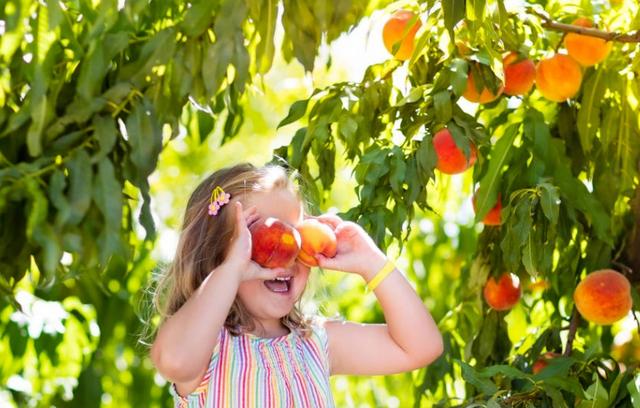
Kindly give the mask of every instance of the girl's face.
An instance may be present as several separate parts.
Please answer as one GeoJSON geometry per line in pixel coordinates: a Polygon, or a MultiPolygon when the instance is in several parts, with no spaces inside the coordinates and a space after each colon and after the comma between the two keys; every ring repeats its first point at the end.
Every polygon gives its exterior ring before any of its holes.
{"type": "MultiPolygon", "coordinates": [[[[272,326],[274,322],[279,323],[279,319],[289,314],[297,301],[302,294],[306,285],[310,269],[297,261],[288,268],[284,277],[291,276],[287,292],[278,292],[271,290],[265,281],[260,279],[245,281],[240,284],[238,292],[239,299],[254,319],[266,326],[272,326]]],[[[275,217],[295,227],[302,221],[303,215],[302,204],[294,193],[283,188],[261,193],[250,193],[243,204],[246,209],[254,205],[261,218],[275,217]]]]}

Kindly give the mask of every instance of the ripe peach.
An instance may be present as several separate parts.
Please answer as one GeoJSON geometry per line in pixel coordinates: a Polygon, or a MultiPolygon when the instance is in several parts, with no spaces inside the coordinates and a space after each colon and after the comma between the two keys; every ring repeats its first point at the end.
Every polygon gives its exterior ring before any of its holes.
{"type": "MultiPolygon", "coordinates": [[[[501,195],[499,192],[497,203],[489,211],[486,215],[482,222],[488,226],[497,226],[501,224],[501,211],[502,207],[501,202],[501,195]]],[[[474,212],[476,211],[476,199],[477,191],[474,195],[472,200],[474,212]]]]}
{"type": "Polygon", "coordinates": [[[477,156],[477,149],[471,142],[470,156],[467,158],[462,150],[456,144],[449,130],[444,128],[435,133],[433,140],[433,144],[438,159],[436,166],[438,170],[446,174],[456,174],[464,171],[475,164],[477,156]]]}
{"type": "Polygon", "coordinates": [[[553,57],[539,61],[536,67],[536,72],[535,81],[538,89],[544,97],[552,101],[558,102],[562,102],[576,95],[580,88],[582,79],[582,74],[580,66],[569,56],[564,54],[556,54],[553,57]]]}
{"type": "Polygon", "coordinates": [[[395,58],[403,61],[411,58],[414,48],[414,40],[416,33],[422,24],[419,18],[416,18],[416,14],[407,10],[398,10],[393,14],[385,24],[383,28],[383,41],[386,48],[395,58]],[[407,29],[407,25],[413,20],[413,25],[407,29]],[[398,49],[395,54],[393,52],[394,48],[398,49]]]}
{"type": "Polygon", "coordinates": [[[536,360],[532,366],[532,373],[535,374],[539,373],[541,370],[548,366],[550,360],[554,359],[553,358],[559,357],[562,355],[554,352],[546,352],[536,360]]]}
{"type": "Polygon", "coordinates": [[[298,255],[298,259],[304,264],[310,267],[319,265],[315,257],[316,254],[321,254],[327,257],[335,257],[337,249],[337,241],[336,236],[331,227],[315,219],[305,219],[296,227],[301,237],[301,250],[298,255]]]}
{"type": "Polygon", "coordinates": [[[505,80],[504,93],[511,96],[528,94],[532,88],[535,78],[535,65],[529,58],[521,58],[517,52],[511,52],[504,57],[503,61],[505,80]]]}
{"type": "Polygon", "coordinates": [[[632,307],[632,300],[630,290],[630,284],[626,277],[617,271],[609,269],[604,269],[590,273],[579,283],[574,292],[573,297],[577,308],[580,313],[585,319],[597,324],[606,325],[612,324],[626,316],[632,307]]]}
{"type": "Polygon", "coordinates": [[[474,71],[470,70],[467,77],[467,82],[465,90],[462,96],[466,99],[471,102],[484,104],[492,102],[496,99],[502,94],[504,87],[502,83],[495,94],[489,89],[485,85],[479,93],[475,83],[473,72],[474,71]]]}
{"type": "Polygon", "coordinates": [[[300,250],[301,244],[301,239],[297,230],[288,224],[276,218],[270,217],[264,220],[259,220],[250,226],[250,230],[252,237],[252,260],[266,268],[287,267],[295,260],[300,250]]]}
{"type": "Polygon", "coordinates": [[[484,288],[483,293],[486,302],[494,309],[500,311],[509,310],[518,303],[521,293],[519,281],[516,276],[509,273],[502,274],[497,282],[494,277],[490,277],[487,281],[484,288]]]}
{"type": "MultiPolygon", "coordinates": [[[[567,33],[564,40],[564,44],[569,55],[580,64],[583,66],[592,66],[604,60],[611,51],[612,43],[600,38],[573,33],[567,33]]],[[[589,28],[593,27],[593,22],[587,18],[578,18],[571,24],[589,28]]]]}

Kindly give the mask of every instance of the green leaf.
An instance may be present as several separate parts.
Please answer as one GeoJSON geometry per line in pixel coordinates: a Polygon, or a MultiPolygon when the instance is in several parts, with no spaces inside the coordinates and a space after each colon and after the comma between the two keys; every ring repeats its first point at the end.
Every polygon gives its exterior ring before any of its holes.
{"type": "Polygon", "coordinates": [[[450,132],[453,139],[457,147],[462,151],[464,155],[468,160],[471,154],[471,144],[468,135],[467,130],[456,123],[458,122],[452,121],[447,124],[447,128],[450,132]]]}
{"type": "Polygon", "coordinates": [[[94,157],[94,162],[99,161],[108,155],[112,150],[116,143],[118,135],[114,120],[112,118],[103,116],[95,116],[93,121],[94,131],[94,136],[98,141],[99,147],[99,151],[94,157]]]}
{"type": "Polygon", "coordinates": [[[553,404],[553,408],[564,408],[568,406],[564,399],[563,395],[558,389],[547,383],[540,384],[540,386],[544,391],[551,399],[553,404]]]}
{"type": "Polygon", "coordinates": [[[551,161],[554,167],[553,172],[553,179],[554,183],[558,188],[562,201],[567,207],[580,210],[585,216],[588,222],[593,228],[596,236],[605,242],[610,243],[612,242],[610,227],[610,217],[606,212],[602,204],[597,200],[593,194],[589,192],[583,182],[573,176],[569,164],[569,159],[564,153],[564,146],[561,140],[554,139],[550,149],[551,161]]]}
{"type": "Polygon", "coordinates": [[[202,59],[202,70],[203,82],[209,98],[217,93],[227,72],[227,68],[231,62],[233,54],[234,46],[232,41],[225,39],[220,39],[214,43],[206,45],[205,53],[202,59]]]}
{"type": "Polygon", "coordinates": [[[340,116],[338,123],[339,134],[342,135],[343,139],[347,145],[353,145],[357,144],[355,139],[358,128],[358,121],[354,119],[351,115],[345,115],[340,116]]]}
{"type": "Polygon", "coordinates": [[[306,126],[297,130],[291,142],[291,156],[290,154],[291,166],[294,168],[301,168],[305,162],[305,158],[306,158],[309,147],[307,143],[308,138],[307,137],[308,132],[306,126]]]}
{"type": "Polygon", "coordinates": [[[106,227],[117,230],[119,230],[122,220],[122,187],[116,176],[113,165],[110,160],[104,158],[98,164],[98,169],[94,185],[93,194],[93,199],[103,215],[106,227]]]}
{"type": "Polygon", "coordinates": [[[77,88],[77,93],[81,100],[86,102],[91,100],[100,93],[103,86],[105,77],[111,68],[112,60],[129,45],[129,38],[127,32],[121,31],[107,34],[103,37],[97,38],[92,41],[89,48],[88,53],[80,67],[77,88]]]}
{"type": "Polygon", "coordinates": [[[469,65],[467,61],[463,59],[457,58],[452,61],[450,70],[452,74],[451,83],[454,94],[459,97],[463,94],[466,88],[467,84],[467,73],[469,69],[469,65]]]}
{"type": "Polygon", "coordinates": [[[150,208],[151,199],[149,193],[150,188],[147,180],[144,178],[138,186],[143,199],[139,217],[139,221],[144,228],[146,232],[145,239],[147,241],[154,241],[156,236],[155,223],[152,216],[150,208]]]}
{"type": "Polygon", "coordinates": [[[71,207],[71,211],[68,223],[71,225],[77,225],[83,218],[89,208],[91,200],[92,180],[93,173],[90,158],[85,149],[78,149],[67,163],[67,167],[69,172],[69,185],[68,200],[71,207]]]}
{"type": "Polygon", "coordinates": [[[399,107],[416,102],[422,99],[424,94],[425,88],[424,86],[419,86],[411,89],[408,94],[401,99],[396,103],[396,106],[399,107]]]}
{"type": "MultiPolygon", "coordinates": [[[[540,372],[534,376],[534,379],[542,381],[542,382],[571,393],[577,397],[584,398],[584,391],[580,382],[577,378],[569,376],[563,368],[560,371],[548,366],[540,372]],[[561,372],[565,372],[565,374],[560,374],[561,372]]],[[[555,360],[551,360],[552,363],[555,360]]]]}
{"type": "Polygon", "coordinates": [[[9,339],[9,343],[11,355],[18,358],[23,357],[28,343],[29,337],[25,328],[19,326],[15,321],[9,320],[7,323],[6,331],[3,337],[5,336],[9,339]]]}
{"type": "Polygon", "coordinates": [[[541,193],[540,200],[543,211],[548,220],[553,224],[557,222],[559,215],[559,209],[560,201],[558,189],[554,186],[546,182],[543,182],[538,185],[541,193]]]}
{"type": "Polygon", "coordinates": [[[309,100],[308,98],[303,100],[299,100],[293,103],[289,109],[288,115],[278,124],[277,128],[280,128],[296,121],[303,117],[306,112],[309,100]]]}
{"type": "Polygon", "coordinates": [[[48,210],[48,202],[44,193],[40,189],[37,183],[34,179],[28,179],[24,184],[29,195],[30,201],[28,212],[27,224],[26,229],[26,234],[29,239],[33,238],[34,232],[38,227],[46,221],[48,210]]]}
{"type": "MultiPolygon", "coordinates": [[[[531,212],[532,202],[527,196],[526,198],[517,200],[509,205],[509,211],[507,211],[507,217],[504,221],[506,228],[506,232],[500,244],[504,261],[508,269],[514,273],[520,269],[520,263],[522,259],[522,247],[529,241],[532,228],[532,221],[531,212]]],[[[533,270],[531,261],[530,266],[533,270]]]]}
{"type": "MultiPolygon", "coordinates": [[[[551,378],[566,380],[573,379],[575,378],[568,378],[571,367],[578,362],[576,359],[569,357],[564,357],[558,356],[547,360],[547,365],[539,372],[532,377],[537,381],[542,380],[546,381],[551,378]]],[[[568,388],[560,382],[555,382],[554,386],[571,391],[571,386],[568,388]]]]}
{"type": "Polygon", "coordinates": [[[537,260],[539,256],[541,249],[538,247],[544,243],[534,241],[534,234],[529,232],[527,240],[522,249],[522,262],[525,269],[530,276],[536,277],[538,274],[537,260]]]}
{"type": "Polygon", "coordinates": [[[276,26],[278,10],[278,1],[272,0],[248,0],[250,10],[250,14],[256,26],[260,38],[256,48],[255,57],[257,68],[259,73],[266,73],[271,67],[275,51],[274,40],[274,35],[276,26]]]}
{"type": "Polygon", "coordinates": [[[593,377],[594,381],[587,389],[585,392],[585,399],[576,407],[581,408],[605,408],[609,407],[608,400],[609,399],[607,390],[600,380],[597,373],[594,373],[593,377]]]}
{"type": "Polygon", "coordinates": [[[485,363],[485,362],[493,352],[496,341],[496,337],[498,333],[499,317],[495,311],[490,311],[485,317],[481,324],[478,333],[473,341],[472,347],[473,355],[481,365],[485,363]]]}
{"type": "Polygon", "coordinates": [[[482,220],[497,201],[502,177],[502,170],[504,166],[508,165],[515,149],[514,142],[519,133],[519,124],[512,124],[506,129],[504,134],[496,143],[491,152],[488,169],[484,177],[480,180],[479,193],[476,202],[476,222],[482,220]]]}
{"type": "Polygon", "coordinates": [[[47,96],[43,94],[39,95],[33,91],[32,94],[32,98],[34,98],[31,112],[32,120],[32,124],[29,128],[27,135],[27,143],[29,154],[33,157],[39,156],[42,152],[42,142],[41,138],[46,120],[47,110],[47,96]]]}
{"type": "Polygon", "coordinates": [[[453,43],[455,39],[454,28],[457,23],[464,18],[465,14],[465,0],[443,0],[442,5],[443,15],[445,28],[448,30],[451,42],[453,43]]]}
{"type": "Polygon", "coordinates": [[[592,148],[593,141],[600,126],[600,107],[602,103],[606,88],[606,84],[603,78],[604,69],[597,69],[594,74],[589,77],[585,82],[582,88],[582,93],[581,106],[578,111],[577,122],[578,133],[580,137],[580,141],[584,152],[589,153],[592,148]]]}
{"type": "Polygon", "coordinates": [[[211,27],[217,2],[208,0],[200,0],[198,1],[192,2],[185,15],[183,21],[180,22],[180,28],[187,36],[194,37],[202,35],[206,29],[211,27]]]}
{"type": "Polygon", "coordinates": [[[93,191],[93,199],[104,218],[104,226],[98,240],[98,244],[100,256],[99,262],[104,264],[112,254],[117,254],[120,247],[120,227],[122,224],[122,187],[116,176],[113,165],[109,159],[105,158],[98,163],[98,169],[93,191]]]}
{"type": "Polygon", "coordinates": [[[433,146],[432,137],[425,137],[419,145],[415,154],[416,156],[418,167],[418,173],[424,181],[424,184],[434,176],[434,171],[437,161],[437,155],[433,146]]]}
{"type": "Polygon", "coordinates": [[[55,279],[55,272],[63,254],[60,235],[55,231],[51,225],[45,223],[38,226],[34,231],[33,237],[35,242],[37,242],[41,248],[41,251],[37,251],[34,255],[35,260],[42,274],[40,283],[49,284],[53,283],[55,279]]]}
{"type": "Polygon", "coordinates": [[[551,136],[549,128],[545,122],[544,117],[542,113],[532,108],[528,108],[525,116],[523,129],[525,138],[533,144],[533,150],[537,161],[545,161],[548,159],[549,151],[549,145],[551,136]]]}
{"type": "Polygon", "coordinates": [[[478,373],[479,376],[485,378],[490,378],[498,374],[510,379],[525,379],[529,378],[529,375],[512,366],[502,364],[498,364],[480,370],[478,373]]]}
{"type": "Polygon", "coordinates": [[[444,124],[449,122],[452,118],[453,113],[452,110],[452,105],[451,96],[449,91],[445,90],[437,93],[433,96],[434,105],[436,116],[437,122],[444,124]]]}
{"type": "MultiPolygon", "coordinates": [[[[518,37],[515,29],[511,22],[512,19],[511,16],[506,9],[504,0],[497,0],[498,10],[498,17],[502,39],[506,45],[506,49],[518,49],[522,42],[518,37]]],[[[533,30],[533,35],[535,35],[535,30],[533,30]]]]}
{"type": "Polygon", "coordinates": [[[640,408],[640,374],[636,374],[632,380],[627,383],[627,389],[629,392],[631,401],[633,408],[640,408]]]}
{"type": "Polygon", "coordinates": [[[303,2],[291,1],[283,1],[284,9],[282,19],[282,23],[285,33],[285,37],[282,44],[282,51],[285,61],[289,62],[294,57],[301,63],[307,72],[312,72],[315,58],[315,51],[320,43],[319,35],[315,27],[316,21],[310,6],[303,2]],[[307,27],[308,32],[303,31],[307,27]]]}
{"type": "Polygon", "coordinates": [[[472,385],[476,388],[482,393],[486,395],[491,395],[495,394],[498,390],[497,386],[491,381],[480,376],[475,369],[463,361],[455,360],[461,367],[462,371],[462,375],[465,381],[472,385]]]}
{"type": "Polygon", "coordinates": [[[199,140],[201,144],[205,141],[212,131],[214,127],[215,123],[214,116],[209,112],[199,109],[195,113],[197,119],[199,140]]]}
{"type": "Polygon", "coordinates": [[[169,27],[155,33],[152,38],[145,43],[142,48],[138,57],[133,61],[119,70],[117,80],[122,82],[131,81],[137,86],[142,87],[148,83],[148,76],[152,74],[153,68],[167,64],[173,58],[176,46],[178,42],[176,39],[176,31],[175,27],[169,27]]]}
{"type": "Polygon", "coordinates": [[[162,148],[162,131],[151,105],[146,101],[135,106],[134,110],[127,119],[126,123],[126,127],[128,142],[131,148],[130,157],[132,162],[139,171],[138,179],[146,178],[155,169],[159,154],[162,148]]]}
{"type": "Polygon", "coordinates": [[[66,180],[63,172],[56,168],[53,172],[49,181],[49,199],[54,208],[57,209],[56,218],[56,226],[60,227],[64,225],[71,216],[71,207],[64,194],[64,190],[66,186],[66,180]]]}
{"type": "Polygon", "coordinates": [[[390,177],[389,180],[393,191],[397,194],[402,194],[403,190],[402,186],[405,179],[406,173],[406,164],[404,155],[401,148],[399,146],[395,146],[392,151],[391,161],[390,165],[391,165],[390,177]]]}
{"type": "Polygon", "coordinates": [[[474,8],[473,6],[474,12],[474,17],[477,19],[482,21],[484,19],[486,0],[474,0],[473,2],[474,8]]]}

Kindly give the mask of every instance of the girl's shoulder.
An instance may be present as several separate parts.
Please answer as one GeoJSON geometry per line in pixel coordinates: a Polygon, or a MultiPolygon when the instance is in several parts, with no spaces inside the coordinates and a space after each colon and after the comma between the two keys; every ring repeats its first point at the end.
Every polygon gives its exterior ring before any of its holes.
{"type": "Polygon", "coordinates": [[[328,352],[328,333],[327,329],[328,323],[332,323],[338,321],[343,321],[343,319],[333,318],[329,318],[324,316],[318,315],[314,315],[308,319],[308,336],[311,341],[314,341],[321,345],[324,350],[328,352]]]}
{"type": "Polygon", "coordinates": [[[319,315],[314,315],[307,318],[307,323],[308,331],[310,335],[321,336],[326,336],[326,329],[325,325],[328,320],[326,317],[319,315]]]}

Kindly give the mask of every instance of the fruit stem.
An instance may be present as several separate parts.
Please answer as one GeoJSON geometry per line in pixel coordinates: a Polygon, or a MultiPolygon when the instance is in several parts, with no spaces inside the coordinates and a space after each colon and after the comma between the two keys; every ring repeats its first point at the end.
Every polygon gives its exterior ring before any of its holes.
{"type": "Polygon", "coordinates": [[[555,48],[554,52],[557,53],[558,53],[559,50],[564,42],[564,40],[567,34],[567,32],[564,32],[562,36],[558,42],[558,43],[555,48]]]}
{"type": "Polygon", "coordinates": [[[622,33],[605,31],[594,28],[580,26],[571,24],[559,23],[554,21],[548,16],[532,8],[528,8],[528,11],[539,17],[543,20],[541,26],[548,29],[556,31],[561,31],[566,33],[570,32],[603,39],[608,41],[612,41],[626,43],[640,43],[640,30],[630,33],[622,33]]]}

